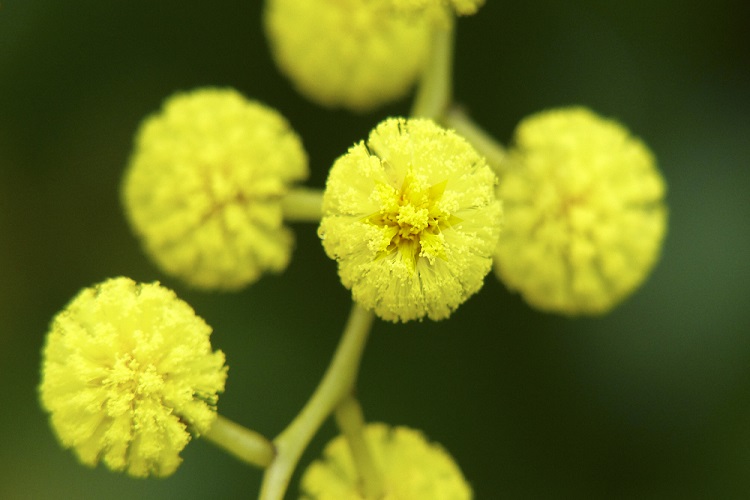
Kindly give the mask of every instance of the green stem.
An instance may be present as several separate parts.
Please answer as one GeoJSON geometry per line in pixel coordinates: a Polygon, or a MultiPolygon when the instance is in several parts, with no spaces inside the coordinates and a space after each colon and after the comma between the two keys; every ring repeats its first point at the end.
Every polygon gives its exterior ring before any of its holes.
{"type": "Polygon", "coordinates": [[[320,189],[301,187],[296,187],[291,189],[281,201],[284,219],[288,221],[299,222],[319,222],[322,215],[322,201],[323,193],[320,189]]]}
{"type": "Polygon", "coordinates": [[[427,63],[423,72],[411,112],[411,116],[438,120],[446,111],[452,100],[452,74],[454,31],[454,20],[452,14],[445,24],[436,22],[433,31],[433,37],[427,63]]]}
{"type": "Polygon", "coordinates": [[[372,312],[362,308],[355,303],[352,309],[345,329],[336,351],[328,368],[317,388],[302,410],[282,433],[274,439],[277,454],[271,465],[265,470],[259,500],[281,500],[288,486],[289,481],[303,451],[322,424],[344,397],[352,392],[355,384],[364,347],[369,334],[373,318],[372,312]]]}
{"type": "Polygon", "coordinates": [[[362,491],[365,499],[379,499],[384,497],[384,486],[382,476],[374,460],[367,443],[365,435],[365,424],[361,406],[355,397],[350,395],[339,404],[335,411],[335,417],[337,424],[346,438],[357,470],[362,482],[362,491]]]}
{"type": "Polygon", "coordinates": [[[470,142],[477,151],[486,158],[487,162],[495,169],[496,173],[501,174],[503,161],[507,154],[505,148],[482,128],[473,121],[463,110],[458,107],[452,107],[444,117],[444,125],[455,130],[460,135],[470,142]]]}
{"type": "Polygon", "coordinates": [[[273,445],[268,439],[256,432],[246,428],[218,414],[217,418],[208,432],[202,435],[202,437],[242,461],[254,466],[264,468],[270,465],[274,459],[275,453],[273,445]]]}

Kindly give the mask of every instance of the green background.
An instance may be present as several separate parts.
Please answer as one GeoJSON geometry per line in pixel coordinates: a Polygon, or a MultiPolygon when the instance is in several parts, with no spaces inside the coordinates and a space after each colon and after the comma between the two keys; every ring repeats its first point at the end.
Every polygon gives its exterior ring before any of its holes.
{"type": "MultiPolygon", "coordinates": [[[[479,498],[750,498],[750,170],[750,48],[745,1],[510,1],[490,0],[477,16],[459,21],[455,65],[455,98],[493,134],[505,142],[522,116],[549,107],[580,103],[621,120],[653,148],[669,186],[670,226],[662,259],[645,286],[606,318],[572,319],[535,312],[489,275],[485,287],[448,321],[398,325],[377,322],[363,360],[359,391],[367,419],[418,427],[453,453],[479,498]]],[[[324,110],[299,97],[271,61],[260,23],[261,2],[4,0],[0,9],[0,498],[254,498],[262,475],[200,440],[188,445],[179,472],[165,480],[136,480],[104,470],[81,467],[71,453],[60,448],[38,404],[39,354],[49,320],[80,288],[120,274],[142,281],[160,280],[189,302],[214,328],[213,344],[226,352],[231,375],[219,405],[221,413],[269,436],[277,434],[301,407],[324,370],[348,313],[350,296],[337,280],[334,263],[325,257],[312,225],[296,225],[297,245],[292,264],[284,275],[266,277],[244,292],[229,295],[197,293],[160,274],[144,256],[125,223],[119,206],[118,186],[138,122],[173,92],[208,85],[231,86],[280,110],[301,134],[312,161],[309,185],[322,187],[330,163],[385,116],[408,113],[408,100],[364,116],[324,110]]],[[[302,460],[307,464],[336,431],[329,421],[302,460]]]]}

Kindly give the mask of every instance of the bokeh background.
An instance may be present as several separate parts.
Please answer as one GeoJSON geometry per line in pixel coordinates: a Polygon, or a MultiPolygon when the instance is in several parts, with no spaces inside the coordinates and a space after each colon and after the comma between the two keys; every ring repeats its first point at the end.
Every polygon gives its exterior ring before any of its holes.
{"type": "MultiPolygon", "coordinates": [[[[621,120],[654,149],[669,184],[670,228],[660,263],[644,287],[612,313],[597,319],[571,319],[535,312],[489,275],[484,288],[447,321],[404,325],[376,324],[363,361],[359,390],[367,419],[418,427],[452,452],[479,498],[750,498],[750,168],[750,48],[745,1],[715,0],[709,2],[556,0],[517,2],[490,0],[477,16],[459,22],[455,66],[455,97],[494,135],[505,142],[522,116],[549,107],[580,103],[621,120]]],[[[282,276],[270,276],[237,295],[194,293],[160,273],[145,258],[122,218],[117,189],[138,122],[173,92],[208,85],[231,86],[280,110],[301,134],[311,159],[311,186],[323,187],[330,163],[385,116],[408,113],[408,100],[366,116],[322,109],[298,96],[272,63],[261,27],[262,1],[194,1],[4,0],[0,5],[0,477],[0,499],[254,498],[262,475],[199,439],[185,449],[183,466],[168,480],[139,480],[79,465],[72,454],[60,448],[37,401],[40,353],[49,320],[82,287],[122,274],[143,281],[159,280],[173,288],[214,327],[213,344],[227,354],[231,374],[219,407],[223,414],[269,436],[276,435],[300,409],[325,369],[348,313],[350,298],[318,243],[313,225],[295,225],[298,240],[293,263],[282,276]]],[[[302,460],[309,464],[336,429],[329,421],[302,460]]],[[[296,480],[288,498],[296,498],[296,480]]]]}

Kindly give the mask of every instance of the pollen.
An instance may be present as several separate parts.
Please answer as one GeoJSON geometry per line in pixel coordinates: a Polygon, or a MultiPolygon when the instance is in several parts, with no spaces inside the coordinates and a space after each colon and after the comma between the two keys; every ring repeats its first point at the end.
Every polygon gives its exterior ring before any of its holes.
{"type": "Polygon", "coordinates": [[[384,203],[384,209],[366,218],[366,221],[382,229],[383,239],[383,247],[378,257],[384,257],[393,252],[400,252],[404,261],[415,271],[418,258],[425,257],[432,263],[438,258],[446,259],[444,244],[439,235],[461,220],[440,207],[440,204],[447,180],[421,190],[413,176],[409,175],[405,179],[399,191],[387,186],[380,186],[382,193],[392,198],[384,203]]]}

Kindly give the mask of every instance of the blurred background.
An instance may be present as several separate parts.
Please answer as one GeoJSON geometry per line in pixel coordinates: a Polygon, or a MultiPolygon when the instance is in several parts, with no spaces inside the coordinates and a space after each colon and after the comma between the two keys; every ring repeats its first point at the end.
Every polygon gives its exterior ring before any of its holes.
{"type": "MultiPolygon", "coordinates": [[[[367,419],[417,427],[452,452],[479,498],[750,498],[750,168],[750,42],[745,1],[717,0],[709,2],[556,0],[517,2],[490,0],[478,15],[458,23],[455,71],[455,98],[500,141],[507,141],[516,123],[527,114],[554,106],[582,104],[620,120],[654,149],[669,186],[670,226],[661,261],[644,287],[612,313],[597,319],[570,319],[533,311],[493,278],[448,321],[398,325],[377,322],[363,360],[359,391],[367,419]]],[[[270,437],[281,431],[303,405],[325,369],[349,311],[350,296],[337,279],[334,263],[325,257],[312,225],[298,224],[295,260],[282,276],[269,276],[239,294],[198,294],[159,273],[144,256],[123,220],[117,192],[138,123],[173,92],[208,85],[231,86],[282,111],[301,135],[311,158],[311,186],[323,187],[330,163],[385,116],[409,113],[408,100],[367,115],[325,110],[301,99],[272,63],[260,25],[261,1],[192,1],[4,0],[0,5],[0,385],[0,499],[255,498],[262,475],[199,439],[185,448],[183,466],[169,479],[136,480],[101,468],[88,469],[59,446],[37,401],[40,354],[49,320],[83,287],[117,275],[168,284],[214,327],[213,345],[226,353],[231,372],[219,412],[270,437]]],[[[302,459],[307,465],[337,430],[328,422],[302,459]]],[[[296,479],[288,497],[298,496],[296,479]]]]}

